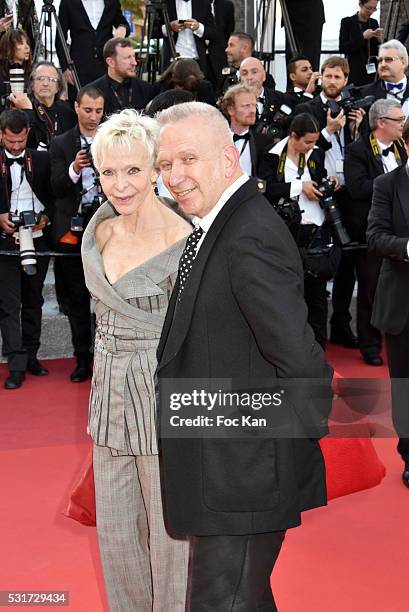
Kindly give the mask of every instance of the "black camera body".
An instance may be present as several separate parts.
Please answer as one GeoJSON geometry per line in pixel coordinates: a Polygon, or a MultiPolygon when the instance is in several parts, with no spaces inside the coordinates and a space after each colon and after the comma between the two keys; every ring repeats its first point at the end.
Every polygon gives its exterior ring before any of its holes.
{"type": "Polygon", "coordinates": [[[20,213],[10,213],[9,218],[12,223],[17,227],[15,228],[24,227],[34,227],[37,223],[36,213],[32,210],[27,210],[20,213]]]}
{"type": "Polygon", "coordinates": [[[283,219],[287,226],[291,226],[295,224],[301,223],[302,213],[303,212],[300,208],[298,200],[293,198],[280,198],[280,200],[275,204],[273,206],[276,211],[282,219],[283,219]]]}
{"type": "Polygon", "coordinates": [[[326,221],[329,225],[335,240],[339,246],[343,247],[351,243],[351,239],[341,220],[341,213],[335,201],[334,194],[335,192],[336,182],[325,177],[317,187],[318,190],[321,194],[320,205],[324,212],[326,221]]]}
{"type": "Polygon", "coordinates": [[[331,100],[327,100],[326,105],[331,111],[331,117],[335,118],[342,109],[347,117],[351,111],[361,109],[367,112],[375,101],[375,96],[370,96],[361,97],[361,88],[352,85],[345,88],[341,91],[341,100],[337,101],[331,100]]]}
{"type": "Polygon", "coordinates": [[[292,109],[284,103],[276,110],[273,104],[270,108],[264,111],[255,125],[254,130],[257,133],[271,136],[273,138],[281,139],[285,137],[288,131],[292,113],[292,109]]]}

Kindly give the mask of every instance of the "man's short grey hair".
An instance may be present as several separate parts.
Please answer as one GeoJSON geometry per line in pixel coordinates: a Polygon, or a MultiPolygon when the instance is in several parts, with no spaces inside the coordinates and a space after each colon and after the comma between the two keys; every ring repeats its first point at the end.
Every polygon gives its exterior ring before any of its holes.
{"type": "Polygon", "coordinates": [[[377,120],[381,118],[389,115],[389,111],[394,108],[398,108],[401,109],[401,104],[398,100],[388,99],[379,99],[374,102],[371,107],[369,111],[369,124],[371,130],[375,130],[377,126],[377,120]]]}
{"type": "Polygon", "coordinates": [[[218,109],[202,102],[188,102],[173,106],[158,113],[155,117],[161,127],[178,122],[183,120],[192,119],[192,126],[194,123],[194,118],[198,117],[204,120],[208,125],[208,129],[212,131],[215,137],[222,145],[229,144],[233,142],[231,133],[228,122],[218,109]]]}
{"type": "Polygon", "coordinates": [[[98,170],[102,163],[105,151],[121,147],[127,147],[131,152],[135,141],[141,142],[147,150],[149,161],[153,165],[156,158],[157,144],[157,139],[159,131],[159,126],[155,119],[145,116],[132,109],[126,109],[110,116],[107,121],[100,125],[94,138],[91,147],[91,151],[95,166],[98,170]]]}
{"type": "Polygon", "coordinates": [[[406,47],[399,41],[395,39],[392,39],[380,45],[379,50],[380,51],[384,49],[392,49],[396,51],[398,57],[402,59],[404,63],[405,69],[408,67],[408,53],[406,47]]]}

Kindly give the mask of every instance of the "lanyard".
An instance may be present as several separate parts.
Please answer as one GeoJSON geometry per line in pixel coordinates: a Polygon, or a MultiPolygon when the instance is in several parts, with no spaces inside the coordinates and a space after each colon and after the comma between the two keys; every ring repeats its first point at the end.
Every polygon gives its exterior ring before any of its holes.
{"type": "MultiPolygon", "coordinates": [[[[285,165],[287,157],[287,147],[286,145],[280,156],[279,161],[277,176],[278,181],[282,181],[284,179],[285,165]]],[[[305,166],[306,164],[306,160],[305,156],[302,152],[299,156],[298,168],[297,175],[297,179],[301,179],[301,178],[304,173],[305,166]]]]}
{"type": "MultiPolygon", "coordinates": [[[[371,132],[370,137],[370,142],[373,154],[377,160],[383,164],[382,154],[377,140],[374,132],[371,132]]],[[[401,157],[395,140],[393,143],[394,154],[399,167],[402,165],[401,157]]],[[[403,144],[403,140],[399,139],[399,143],[403,144]]]]}
{"type": "MultiPolygon", "coordinates": [[[[119,95],[117,89],[114,88],[112,84],[111,85],[111,89],[121,109],[126,108],[126,102],[125,104],[119,95]]],[[[132,93],[132,85],[130,82],[128,89],[128,107],[131,107],[132,93]]]]}

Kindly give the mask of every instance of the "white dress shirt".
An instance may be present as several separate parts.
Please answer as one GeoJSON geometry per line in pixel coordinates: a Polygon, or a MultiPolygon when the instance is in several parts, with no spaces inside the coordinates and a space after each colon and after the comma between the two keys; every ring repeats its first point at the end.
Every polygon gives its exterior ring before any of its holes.
{"type": "MultiPolygon", "coordinates": [[[[98,189],[94,186],[95,180],[95,174],[93,166],[83,168],[79,174],[76,173],[73,166],[74,162],[73,161],[70,165],[68,170],[71,181],[76,185],[79,180],[81,176],[82,180],[82,189],[90,189],[82,196],[81,203],[93,202],[94,197],[98,196],[98,189]]],[[[93,137],[86,137],[81,134],[81,142],[86,142],[87,144],[91,144],[93,140],[93,137]]]]}
{"type": "Polygon", "coordinates": [[[398,167],[398,163],[395,155],[393,151],[390,151],[385,157],[382,152],[393,144],[392,142],[385,144],[378,140],[378,145],[382,155],[382,162],[385,173],[389,172],[393,170],[398,167]]]}
{"type": "MultiPolygon", "coordinates": [[[[291,183],[290,194],[290,198],[294,198],[298,197],[299,206],[302,211],[301,224],[314,224],[320,227],[325,219],[324,212],[318,202],[313,200],[309,200],[302,190],[303,186],[303,181],[312,181],[308,166],[308,162],[313,150],[310,150],[305,157],[306,163],[301,178],[298,178],[298,168],[291,159],[287,155],[285,163],[284,174],[284,182],[291,183]]],[[[290,137],[286,137],[275,145],[269,152],[280,156],[290,137]]]]}
{"type": "MultiPolygon", "coordinates": [[[[248,140],[247,141],[243,139],[237,139],[234,143],[239,153],[239,161],[241,169],[248,175],[251,176],[252,174],[252,165],[250,148],[250,144],[248,140]]],[[[249,132],[249,130],[247,130],[241,134],[243,136],[249,132]]]]}
{"type": "Polygon", "coordinates": [[[195,228],[200,227],[204,231],[197,246],[196,253],[197,254],[204,239],[212,224],[223,207],[236,191],[249,180],[249,176],[243,173],[238,179],[223,192],[218,201],[208,214],[201,218],[195,216],[192,218],[192,222],[195,228]]]}
{"type": "MultiPolygon", "coordinates": [[[[204,25],[200,23],[198,29],[194,31],[187,29],[181,30],[178,34],[176,45],[176,51],[181,57],[185,57],[197,59],[198,55],[195,39],[194,37],[202,38],[204,34],[204,25]]],[[[176,10],[178,20],[192,20],[192,4],[191,0],[187,1],[183,0],[175,0],[176,10]]],[[[163,35],[166,36],[166,30],[164,24],[162,28],[163,35]]]]}
{"type": "MultiPolygon", "coordinates": [[[[337,176],[340,185],[344,185],[345,181],[343,169],[345,150],[345,137],[344,133],[345,129],[341,129],[339,133],[330,134],[325,127],[321,132],[326,140],[331,143],[331,148],[325,152],[325,167],[329,176],[337,176]]],[[[324,104],[327,102],[326,96],[321,92],[320,96],[324,104]]]]}
{"type": "Polygon", "coordinates": [[[104,11],[105,5],[104,0],[81,0],[93,28],[96,30],[98,26],[104,11]]]}
{"type": "MultiPolygon", "coordinates": [[[[33,210],[36,214],[42,212],[45,207],[36,196],[27,180],[24,169],[24,166],[15,163],[10,166],[11,186],[10,211],[20,214],[22,211],[33,210]]],[[[8,159],[13,159],[17,158],[6,151],[5,153],[8,159]]],[[[24,153],[16,157],[24,156],[25,152],[24,153]]]]}

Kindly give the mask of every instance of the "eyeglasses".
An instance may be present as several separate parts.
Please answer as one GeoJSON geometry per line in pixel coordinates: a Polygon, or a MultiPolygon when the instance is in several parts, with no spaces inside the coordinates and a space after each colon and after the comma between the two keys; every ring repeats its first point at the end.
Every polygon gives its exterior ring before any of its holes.
{"type": "Polygon", "coordinates": [[[34,77],[34,80],[41,82],[43,82],[47,81],[50,83],[58,83],[58,78],[54,77],[47,76],[41,75],[42,76],[38,76],[34,77]]]}
{"type": "Polygon", "coordinates": [[[402,58],[398,57],[378,57],[378,64],[385,63],[389,64],[394,62],[396,60],[401,60],[402,58]]]}
{"type": "Polygon", "coordinates": [[[405,117],[395,118],[388,117],[386,116],[382,116],[381,119],[388,120],[399,123],[405,123],[405,117]]]}

